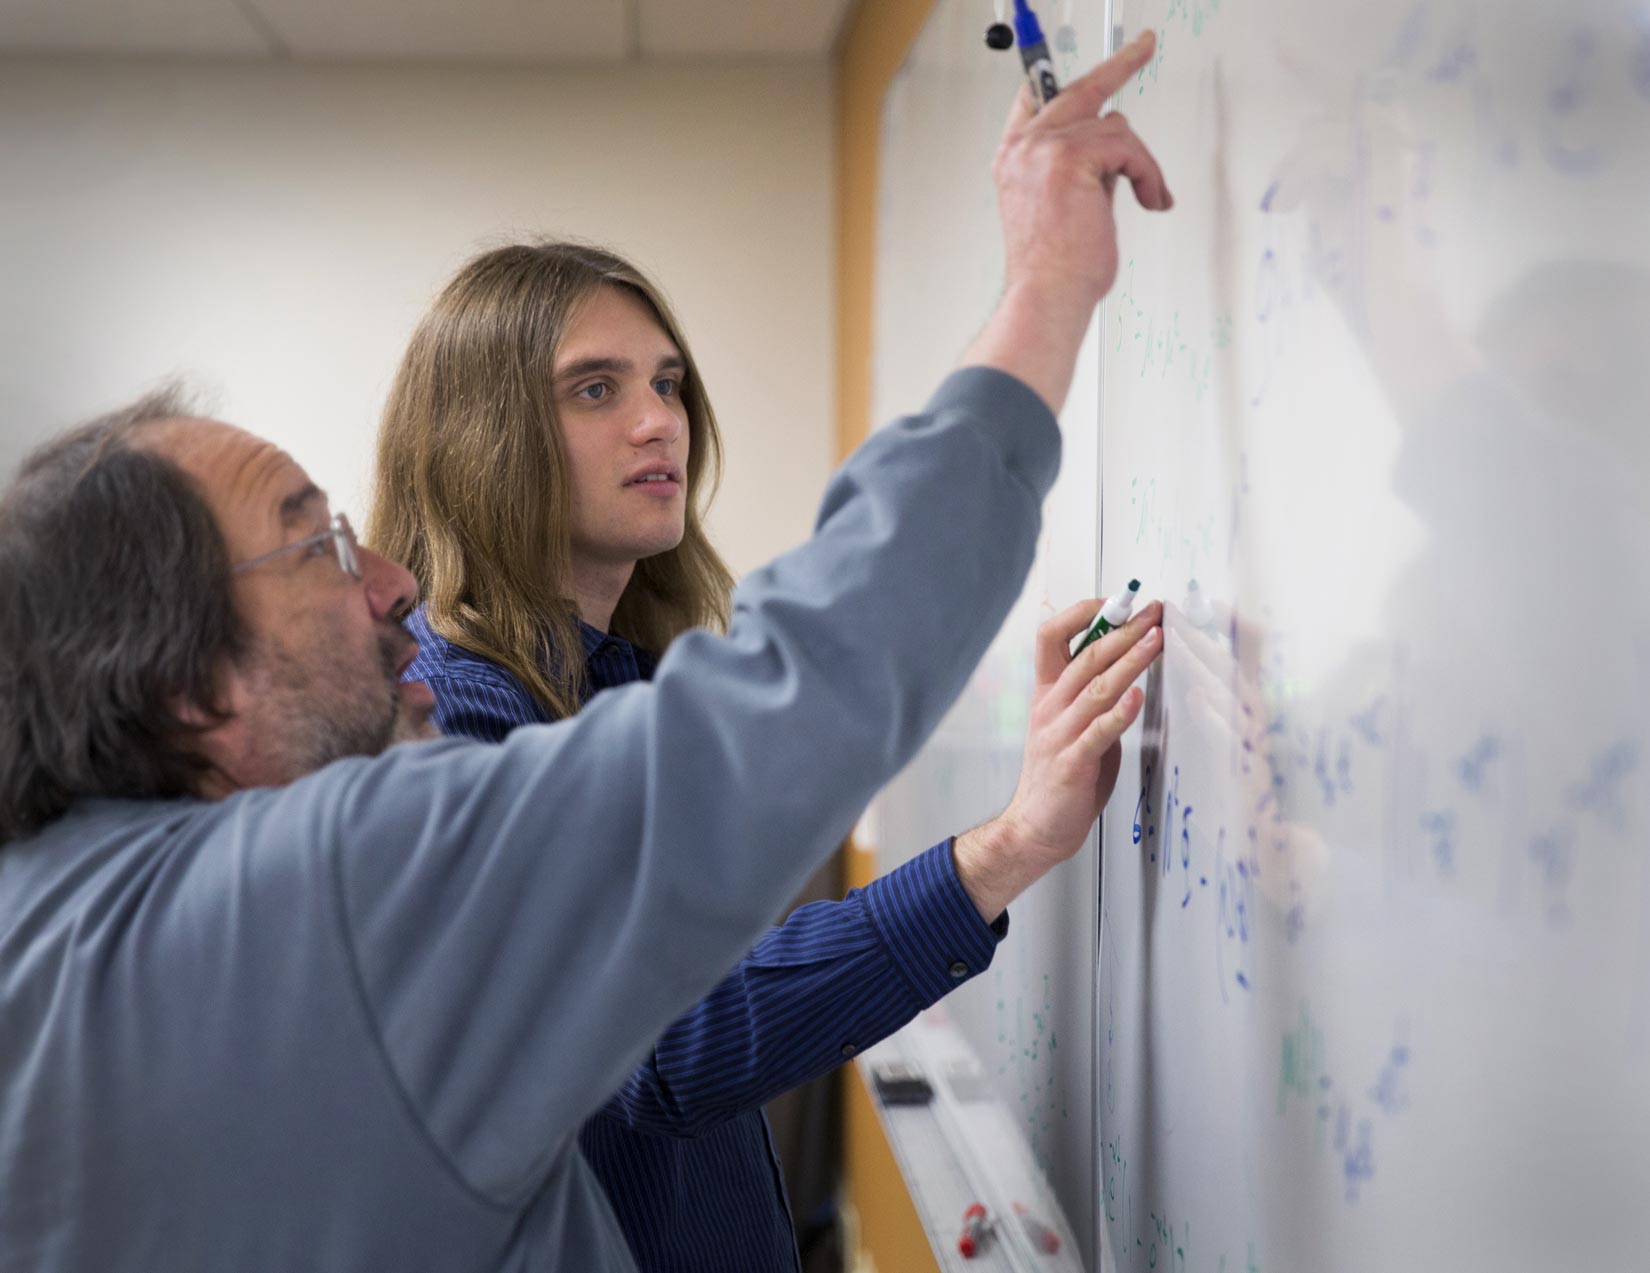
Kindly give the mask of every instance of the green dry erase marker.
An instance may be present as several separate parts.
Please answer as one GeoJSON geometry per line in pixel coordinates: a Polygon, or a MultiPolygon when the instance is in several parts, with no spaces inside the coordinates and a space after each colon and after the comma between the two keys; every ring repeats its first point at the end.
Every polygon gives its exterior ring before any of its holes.
{"type": "Polygon", "coordinates": [[[1127,622],[1140,587],[1139,579],[1131,579],[1125,592],[1115,595],[1105,603],[1094,621],[1071,654],[1074,658],[1092,643],[1111,630],[1127,622]]]}

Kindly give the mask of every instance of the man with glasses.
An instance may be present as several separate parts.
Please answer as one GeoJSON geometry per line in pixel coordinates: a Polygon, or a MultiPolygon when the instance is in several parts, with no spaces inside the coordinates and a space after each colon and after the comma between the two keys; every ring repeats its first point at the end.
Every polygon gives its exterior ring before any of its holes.
{"type": "Polygon", "coordinates": [[[232,566],[231,573],[239,573],[283,556],[296,553],[321,555],[323,550],[330,551],[344,571],[357,581],[363,577],[353,529],[346,515],[339,513],[332,517],[327,529],[291,544],[287,544],[252,559],[232,566]]]}
{"type": "Polygon", "coordinates": [[[397,683],[417,647],[398,622],[414,602],[416,587],[407,571],[358,548],[346,517],[330,517],[326,497],[279,448],[236,429],[189,418],[176,401],[142,403],[139,414],[169,413],[145,428],[129,416],[115,425],[142,435],[141,447],[168,456],[195,480],[223,533],[234,582],[235,609],[247,630],[247,647],[224,687],[228,694],[221,723],[201,715],[195,749],[208,767],[197,788],[210,799],[240,789],[284,784],[346,755],[376,755],[396,740],[435,736],[426,719],[432,703],[427,688],[397,683]]]}
{"type": "MultiPolygon", "coordinates": [[[[429,691],[398,679],[416,649],[398,621],[416,599],[407,571],[360,546],[299,465],[277,447],[162,396],[77,430],[30,457],[0,505],[0,1269],[70,1271],[629,1269],[625,1242],[574,1136],[670,1021],[713,985],[933,727],[988,644],[1026,576],[1059,446],[1054,418],[1094,305],[1116,276],[1112,183],[1126,174],[1146,207],[1168,206],[1160,173],[1140,142],[1098,107],[1150,54],[1136,44],[1042,110],[1018,103],[997,161],[1009,261],[1005,300],[927,409],[872,437],[829,486],[814,539],[746,580],[727,637],[692,632],[675,642],[652,682],[608,691],[567,722],[522,728],[496,747],[449,740],[390,746],[428,735],[429,691]]],[[[1069,664],[1056,636],[1039,664],[1034,709],[1062,720],[1048,808],[1093,785],[1142,700],[1132,684],[1160,645],[1152,608],[1069,664]]],[[[1030,817],[973,897],[989,913],[1077,848],[1088,826],[1045,826],[1030,817]]]]}

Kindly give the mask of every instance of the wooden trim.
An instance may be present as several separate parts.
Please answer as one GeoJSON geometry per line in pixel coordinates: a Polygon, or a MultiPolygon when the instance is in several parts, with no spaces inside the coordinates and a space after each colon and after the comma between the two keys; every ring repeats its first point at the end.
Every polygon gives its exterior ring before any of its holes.
{"type": "MultiPolygon", "coordinates": [[[[878,1273],[939,1273],[939,1267],[899,1167],[884,1132],[871,1095],[856,1064],[846,1064],[838,1070],[843,1114],[842,1149],[842,1194],[857,1218],[857,1249],[845,1250],[845,1270],[874,1270],[878,1273]]],[[[862,848],[850,840],[843,852],[845,882],[849,888],[863,888],[877,873],[877,855],[874,849],[862,848]]]]}
{"type": "MultiPolygon", "coordinates": [[[[841,1089],[841,1193],[858,1221],[854,1228],[859,1248],[843,1251],[843,1268],[849,1272],[874,1269],[874,1273],[939,1273],[939,1266],[894,1155],[859,1067],[849,1064],[837,1071],[841,1089]]],[[[863,889],[876,875],[876,852],[849,841],[843,852],[843,875],[850,889],[863,889]]]]}
{"type": "MultiPolygon", "coordinates": [[[[836,458],[839,463],[865,438],[873,424],[870,419],[878,165],[882,109],[887,90],[933,9],[935,0],[855,0],[836,50],[835,82],[836,164],[836,327],[837,389],[836,458]]],[[[938,1266],[858,1068],[850,1063],[839,1070],[844,1115],[842,1181],[843,1197],[858,1217],[858,1249],[845,1252],[847,1269],[874,1268],[883,1273],[938,1273],[938,1266]]],[[[861,888],[876,874],[876,854],[849,844],[845,851],[845,884],[861,888]]]]}
{"type": "Polygon", "coordinates": [[[845,1270],[874,1268],[877,1273],[939,1273],[939,1266],[880,1123],[871,1095],[856,1064],[842,1066],[844,1125],[843,1136],[847,1173],[845,1188],[858,1219],[859,1249],[845,1252],[845,1270]]]}
{"type": "Polygon", "coordinates": [[[836,248],[838,281],[836,310],[837,390],[836,460],[844,459],[870,431],[872,327],[878,166],[881,117],[886,92],[934,7],[935,0],[857,0],[843,26],[836,53],[836,248]]]}

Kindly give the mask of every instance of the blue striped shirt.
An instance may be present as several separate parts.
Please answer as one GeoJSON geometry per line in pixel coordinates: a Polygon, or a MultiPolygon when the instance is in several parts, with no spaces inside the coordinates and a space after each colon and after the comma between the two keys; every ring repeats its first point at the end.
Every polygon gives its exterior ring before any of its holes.
{"type": "MultiPolygon", "coordinates": [[[[646,1060],[581,1131],[579,1140],[642,1270],[771,1273],[800,1266],[782,1178],[761,1105],[782,1092],[828,1072],[988,966],[1007,928],[1007,915],[988,927],[955,876],[949,839],[841,901],[806,905],[765,936],[709,995],[665,1031],[646,1060]]],[[[436,696],[435,718],[445,733],[499,742],[516,726],[552,719],[513,673],[435,634],[421,606],[407,622],[421,649],[404,678],[427,682],[436,696]]],[[[658,659],[620,639],[583,624],[587,698],[613,686],[651,678],[658,659]]]]}

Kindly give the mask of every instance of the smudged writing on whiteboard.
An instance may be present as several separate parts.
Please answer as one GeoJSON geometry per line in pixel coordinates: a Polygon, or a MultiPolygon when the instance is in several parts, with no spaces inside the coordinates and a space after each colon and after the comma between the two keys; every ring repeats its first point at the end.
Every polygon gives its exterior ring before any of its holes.
{"type": "Polygon", "coordinates": [[[1406,1026],[1401,1020],[1394,1030],[1394,1039],[1370,1086],[1361,1095],[1348,1092],[1330,1073],[1324,1034],[1305,1003],[1301,1004],[1296,1026],[1282,1035],[1277,1090],[1277,1113],[1283,1119],[1297,1103],[1310,1110],[1318,1151],[1332,1156],[1338,1167],[1346,1203],[1356,1203],[1376,1172],[1375,1139],[1378,1115],[1391,1120],[1407,1111],[1410,1056],[1406,1026]]]}

